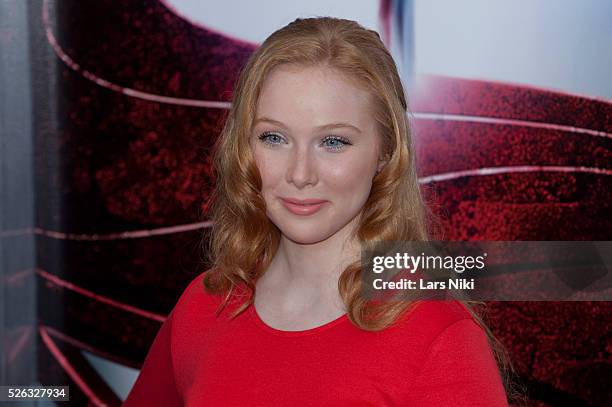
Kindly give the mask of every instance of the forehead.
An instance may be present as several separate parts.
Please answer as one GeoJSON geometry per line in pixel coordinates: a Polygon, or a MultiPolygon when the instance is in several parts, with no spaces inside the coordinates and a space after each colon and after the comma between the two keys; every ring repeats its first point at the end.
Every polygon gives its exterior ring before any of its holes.
{"type": "Polygon", "coordinates": [[[314,125],[337,121],[349,121],[362,128],[370,126],[373,119],[371,109],[371,98],[369,93],[332,68],[324,67],[309,67],[279,66],[271,71],[265,79],[258,102],[256,117],[266,116],[293,123],[303,123],[308,122],[314,125]]]}

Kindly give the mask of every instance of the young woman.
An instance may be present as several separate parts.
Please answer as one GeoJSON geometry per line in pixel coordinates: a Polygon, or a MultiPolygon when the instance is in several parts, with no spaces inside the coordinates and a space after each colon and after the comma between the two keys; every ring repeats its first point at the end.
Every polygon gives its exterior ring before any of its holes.
{"type": "Polygon", "coordinates": [[[427,241],[426,209],[419,190],[404,92],[394,61],[376,33],[348,20],[324,17],[297,20],[272,34],[251,57],[240,76],[229,115],[215,151],[216,188],[211,212],[214,223],[209,247],[212,267],[191,281],[160,330],[124,406],[419,406],[507,406],[504,384],[486,328],[472,310],[458,301],[372,302],[360,296],[360,256],[363,243],[391,240],[427,241]]]}

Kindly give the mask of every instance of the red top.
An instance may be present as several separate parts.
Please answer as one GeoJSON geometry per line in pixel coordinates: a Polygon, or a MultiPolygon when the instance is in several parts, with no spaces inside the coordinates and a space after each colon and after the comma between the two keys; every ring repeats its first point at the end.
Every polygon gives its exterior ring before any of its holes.
{"type": "Polygon", "coordinates": [[[320,327],[299,331],[281,331],[266,325],[252,306],[233,320],[226,317],[229,306],[216,318],[214,312],[221,298],[205,293],[201,274],[188,285],[156,336],[136,381],[123,407],[144,406],[335,406],[507,406],[503,385],[484,332],[461,303],[454,301],[424,301],[402,317],[394,325],[380,332],[368,332],[355,327],[345,315],[320,327]]]}

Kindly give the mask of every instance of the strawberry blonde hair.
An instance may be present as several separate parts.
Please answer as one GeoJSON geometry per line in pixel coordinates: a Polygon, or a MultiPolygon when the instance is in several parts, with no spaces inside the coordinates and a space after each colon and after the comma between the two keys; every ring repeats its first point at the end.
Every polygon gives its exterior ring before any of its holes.
{"type": "MultiPolygon", "coordinates": [[[[224,294],[223,309],[232,297],[241,299],[233,316],[240,314],[254,301],[255,283],[271,262],[280,242],[280,231],[267,217],[264,199],[260,193],[262,182],[251,151],[249,140],[262,87],[267,76],[274,68],[283,65],[302,67],[327,67],[370,94],[374,116],[381,137],[382,153],[388,161],[382,171],[375,176],[369,196],[363,208],[354,236],[363,246],[379,241],[429,241],[428,229],[436,222],[424,201],[419,188],[411,129],[407,115],[408,107],[402,83],[393,59],[376,31],[366,29],[354,21],[329,17],[297,19],[270,35],[250,57],[240,74],[233,95],[233,102],[213,152],[213,168],[217,185],[208,204],[213,224],[207,250],[212,267],[204,274],[204,285],[209,293],[224,294]]],[[[375,304],[360,295],[361,262],[357,261],[345,268],[338,281],[338,289],[352,323],[362,329],[372,331],[381,330],[393,324],[402,313],[415,304],[405,301],[386,301],[375,304]]],[[[502,347],[479,316],[466,304],[467,308],[487,334],[508,392],[507,374],[512,369],[502,347]]]]}

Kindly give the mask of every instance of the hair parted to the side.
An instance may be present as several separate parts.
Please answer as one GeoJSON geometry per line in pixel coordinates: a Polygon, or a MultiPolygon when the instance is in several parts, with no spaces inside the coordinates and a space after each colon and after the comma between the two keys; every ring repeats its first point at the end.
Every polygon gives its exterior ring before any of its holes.
{"type": "MultiPolygon", "coordinates": [[[[207,249],[211,267],[204,275],[204,285],[209,292],[224,295],[223,308],[230,299],[239,298],[239,304],[232,316],[240,314],[254,301],[255,283],[271,262],[280,242],[280,231],[266,216],[265,203],[260,193],[262,182],[250,149],[249,137],[256,112],[258,99],[266,77],[274,68],[284,64],[299,67],[328,67],[372,95],[374,115],[382,141],[382,153],[388,161],[380,173],[375,176],[369,197],[363,208],[355,236],[364,246],[379,241],[429,241],[431,228],[438,224],[422,197],[418,181],[410,124],[407,115],[408,107],[402,83],[393,59],[377,32],[366,29],[354,21],[329,17],[297,19],[270,35],[250,57],[240,74],[233,95],[233,102],[213,153],[213,168],[216,184],[208,206],[213,224],[207,249]]],[[[393,324],[404,311],[408,311],[413,304],[406,301],[385,301],[375,304],[360,296],[361,265],[358,261],[346,267],[339,279],[338,288],[352,323],[364,330],[381,330],[393,324]]],[[[512,368],[502,346],[476,312],[466,304],[476,320],[487,333],[509,394],[508,378],[512,368]]]]}

